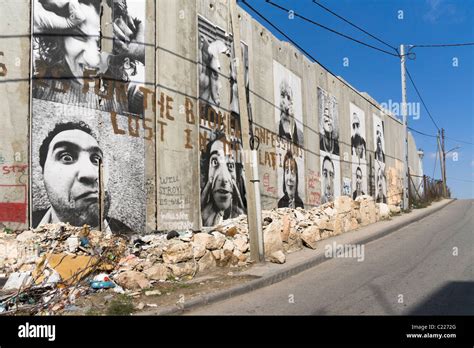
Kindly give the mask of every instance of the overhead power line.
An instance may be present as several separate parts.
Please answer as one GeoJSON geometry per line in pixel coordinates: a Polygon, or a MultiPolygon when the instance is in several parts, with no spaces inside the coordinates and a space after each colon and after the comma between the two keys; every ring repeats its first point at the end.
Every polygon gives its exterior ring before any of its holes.
{"type": "Polygon", "coordinates": [[[446,44],[431,44],[413,45],[412,47],[430,48],[449,47],[468,46],[474,46],[474,42],[470,43],[464,43],[446,44]]]}
{"type": "MultiPolygon", "coordinates": [[[[365,46],[384,53],[392,56],[399,57],[399,55],[374,46],[361,41],[339,32],[326,26],[325,26],[297,13],[293,10],[287,9],[275,3],[270,0],[266,0],[267,3],[287,13],[291,13],[295,16],[300,18],[312,24],[338,35],[355,42],[365,46]]],[[[248,7],[248,4],[244,1],[242,2],[246,3],[248,7]]]]}
{"type": "Polygon", "coordinates": [[[440,129],[432,116],[418,89],[411,75],[408,70],[409,69],[405,67],[406,72],[415,90],[423,105],[431,120],[437,129],[439,132],[440,130],[440,129]]]}
{"type": "Polygon", "coordinates": [[[284,37],[291,43],[307,56],[312,61],[317,63],[335,78],[352,90],[358,94],[365,100],[379,110],[385,115],[386,113],[381,107],[366,97],[360,94],[361,93],[354,88],[331,71],[303,48],[284,32],[257,10],[250,5],[246,0],[241,0],[242,4],[243,3],[250,9],[267,23],[284,37]]]}
{"type": "Polygon", "coordinates": [[[424,136],[435,138],[437,138],[437,136],[435,135],[427,134],[423,132],[417,130],[411,127],[407,126],[408,129],[414,132],[424,136]]]}
{"type": "Polygon", "coordinates": [[[470,145],[474,145],[474,143],[472,142],[461,140],[456,139],[449,137],[444,137],[447,139],[458,142],[470,145]]]}
{"type": "MultiPolygon", "coordinates": [[[[385,53],[395,56],[400,57],[398,49],[380,39],[335,13],[334,12],[313,0],[313,3],[323,8],[334,15],[360,30],[366,34],[383,43],[397,52],[397,55],[367,44],[331,29],[304,17],[292,11],[294,15],[332,32],[357,42],[374,49],[380,50],[385,53]]],[[[336,78],[353,90],[357,92],[354,88],[346,83],[333,73],[326,67],[302,47],[298,44],[282,30],[275,25],[261,13],[250,5],[246,0],[240,0],[244,4],[261,18],[283,36],[291,43],[305,54],[309,58],[313,61],[316,62],[336,78]]],[[[435,127],[440,131],[440,129],[435,121],[421,95],[414,81],[407,68],[406,69],[407,74],[416,92],[435,127]]],[[[421,135],[434,138],[437,138],[437,135],[428,134],[417,130],[411,127],[407,127],[412,131],[421,135]]],[[[266,0],[266,2],[288,13],[290,11],[279,5],[274,3],[270,0],[266,0]]],[[[368,99],[363,96],[362,97],[372,105],[376,107],[383,112],[381,108],[368,99]]],[[[469,142],[446,137],[448,139],[455,140],[459,142],[474,145],[472,142],[469,142]]],[[[447,46],[445,45],[416,45],[417,47],[442,46],[447,46]]],[[[451,44],[448,46],[454,46],[471,45],[471,43],[467,43],[463,44],[451,44]]]]}
{"type": "Polygon", "coordinates": [[[313,3],[318,6],[342,20],[352,26],[361,31],[367,35],[380,42],[381,43],[394,50],[397,51],[397,48],[393,46],[381,39],[370,33],[343,17],[321,4],[316,0],[312,0],[313,3]]]}

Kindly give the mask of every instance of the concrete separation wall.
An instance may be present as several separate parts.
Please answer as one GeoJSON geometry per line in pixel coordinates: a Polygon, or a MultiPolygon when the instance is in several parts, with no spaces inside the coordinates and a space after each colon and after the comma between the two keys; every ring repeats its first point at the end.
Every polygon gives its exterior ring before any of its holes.
{"type": "MultiPolygon", "coordinates": [[[[0,23],[0,95],[2,99],[0,141],[0,226],[16,230],[49,222],[69,222],[74,225],[99,225],[114,232],[199,231],[247,213],[246,176],[243,163],[248,157],[243,150],[236,78],[237,64],[244,64],[246,93],[253,134],[259,139],[258,164],[263,208],[313,208],[342,196],[372,196],[376,202],[400,206],[403,175],[403,127],[400,121],[388,114],[366,93],[361,93],[308,59],[290,44],[279,40],[243,10],[239,8],[239,17],[242,57],[235,57],[228,0],[182,0],[128,1],[126,8],[111,5],[110,1],[79,1],[79,7],[45,8],[38,2],[6,0],[0,3],[1,13],[16,13],[0,23]],[[68,27],[55,27],[46,20],[52,13],[69,20],[68,27]]],[[[423,175],[418,156],[410,155],[410,171],[423,175]]],[[[409,136],[409,154],[418,153],[414,139],[409,136]]]]}

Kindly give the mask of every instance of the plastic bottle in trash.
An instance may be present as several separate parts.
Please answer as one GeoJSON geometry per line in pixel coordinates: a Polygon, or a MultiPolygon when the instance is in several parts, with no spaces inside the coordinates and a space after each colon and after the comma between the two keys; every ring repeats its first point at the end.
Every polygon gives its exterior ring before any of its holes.
{"type": "Polygon", "coordinates": [[[111,281],[92,281],[90,284],[90,286],[94,289],[114,288],[115,286],[115,284],[111,281]]]}

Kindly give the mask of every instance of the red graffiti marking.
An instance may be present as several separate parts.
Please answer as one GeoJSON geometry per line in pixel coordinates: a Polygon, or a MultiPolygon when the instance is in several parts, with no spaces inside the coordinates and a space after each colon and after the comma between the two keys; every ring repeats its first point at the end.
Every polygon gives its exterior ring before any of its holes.
{"type": "Polygon", "coordinates": [[[318,192],[314,192],[314,191],[309,193],[309,204],[314,205],[319,205],[320,203],[320,193],[318,192]]]}
{"type": "Polygon", "coordinates": [[[0,203],[0,221],[7,222],[15,222],[26,223],[26,219],[27,203],[0,203]]]}
{"type": "Polygon", "coordinates": [[[319,173],[315,173],[314,171],[310,170],[309,169],[308,182],[308,186],[310,189],[314,189],[316,188],[316,184],[320,181],[320,177],[319,173]]]}
{"type": "Polygon", "coordinates": [[[265,173],[263,179],[263,185],[265,189],[266,192],[272,193],[276,195],[277,193],[277,192],[276,188],[270,185],[270,175],[267,173],[265,173]]]}
{"type": "Polygon", "coordinates": [[[2,167],[3,175],[7,175],[13,173],[25,173],[26,168],[28,168],[28,166],[27,164],[23,164],[17,165],[19,164],[16,164],[12,165],[7,165],[2,167]]]}
{"type": "Polygon", "coordinates": [[[14,202],[8,201],[9,202],[0,201],[0,221],[7,222],[14,222],[27,223],[27,200],[26,185],[0,185],[0,191],[5,191],[9,188],[22,188],[24,192],[23,197],[21,201],[14,202]]]}

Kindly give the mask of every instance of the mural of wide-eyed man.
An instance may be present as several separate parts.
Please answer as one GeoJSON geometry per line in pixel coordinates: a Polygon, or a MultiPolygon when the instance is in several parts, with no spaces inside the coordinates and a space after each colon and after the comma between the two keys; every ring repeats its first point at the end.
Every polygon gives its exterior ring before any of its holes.
{"type": "MultiPolygon", "coordinates": [[[[238,102],[236,74],[232,36],[203,17],[198,15],[198,34],[199,56],[198,74],[199,82],[200,143],[201,149],[201,216],[203,226],[213,226],[226,219],[233,218],[246,213],[246,203],[244,177],[244,170],[242,158],[242,145],[238,102]]],[[[248,57],[246,45],[242,43],[244,57],[248,57]]],[[[248,71],[248,62],[244,61],[245,66],[248,71]]],[[[248,73],[245,82],[248,86],[248,73]]]]}

